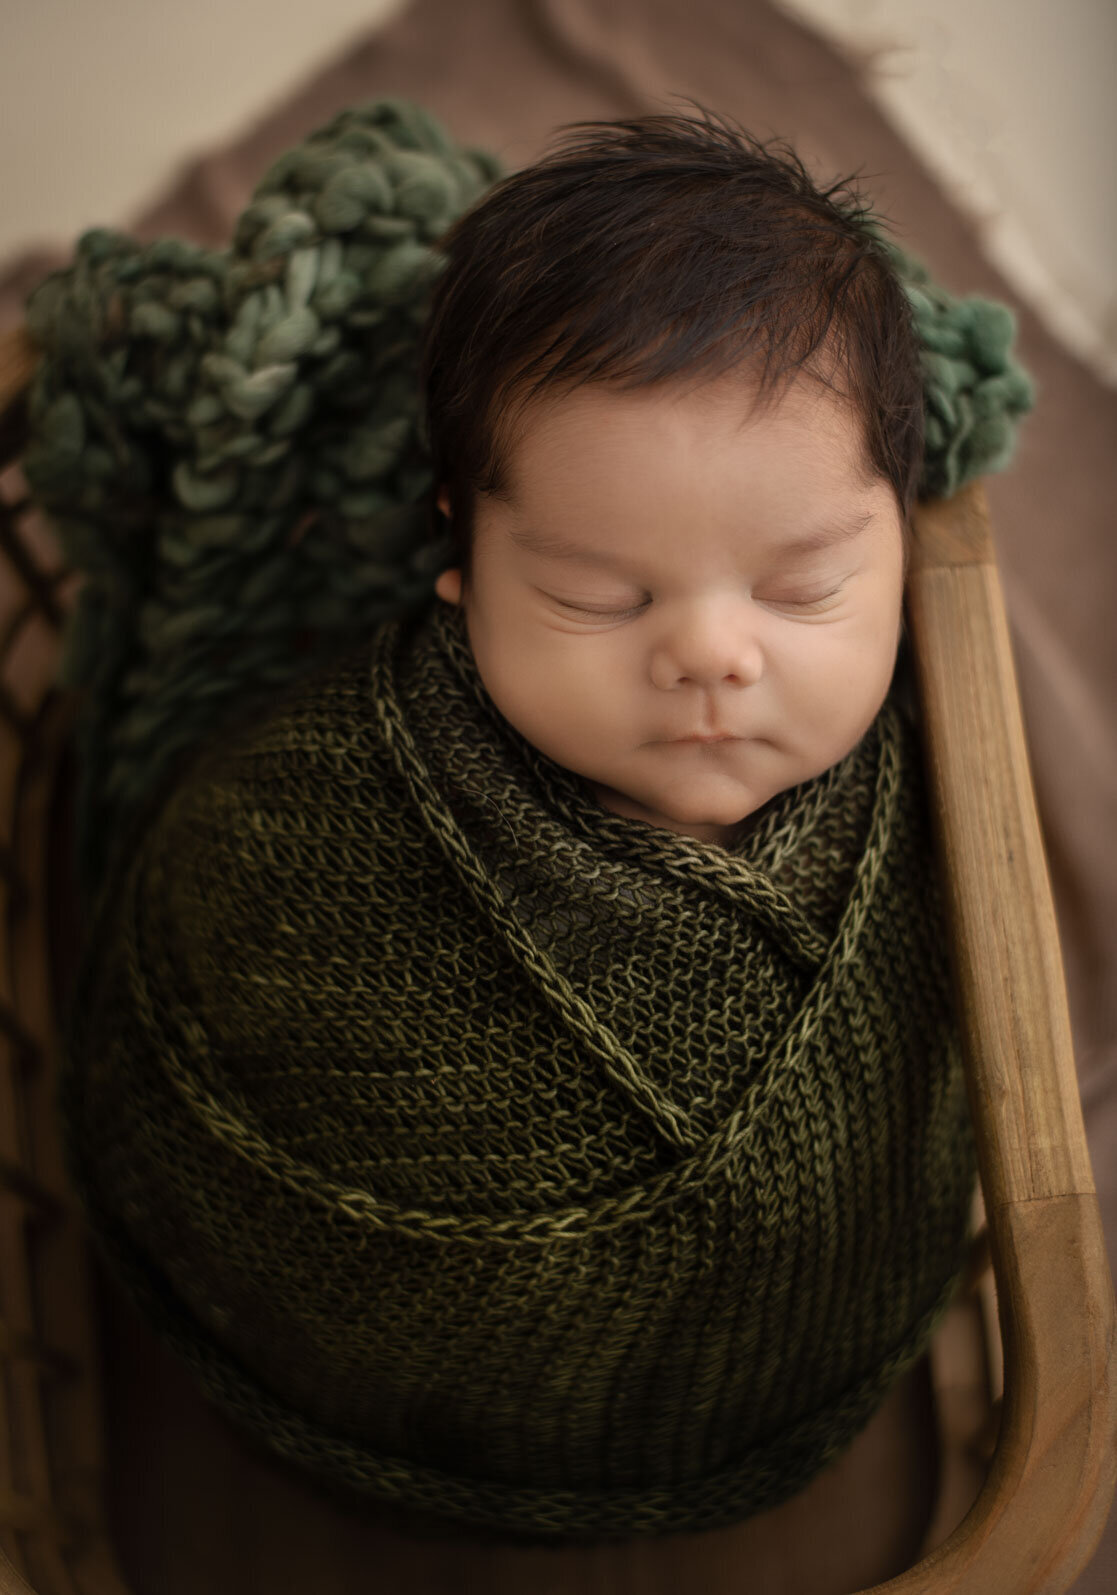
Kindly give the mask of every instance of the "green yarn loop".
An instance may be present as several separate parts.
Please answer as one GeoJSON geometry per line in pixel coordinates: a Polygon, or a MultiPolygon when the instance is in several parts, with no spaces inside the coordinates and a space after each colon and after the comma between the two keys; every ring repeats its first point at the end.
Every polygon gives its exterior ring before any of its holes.
{"type": "Polygon", "coordinates": [[[925,417],[925,453],[919,495],[923,499],[947,497],[981,475],[1006,468],[1014,452],[1019,421],[1035,404],[1035,390],[1030,377],[1011,356],[1017,321],[1009,307],[974,295],[959,300],[933,282],[926,268],[888,240],[881,241],[905,287],[922,347],[925,417]]]}
{"type": "MultiPolygon", "coordinates": [[[[103,228],[84,233],[69,267],[48,277],[30,299],[26,321],[43,354],[31,394],[25,469],[33,494],[55,523],[67,562],[87,577],[67,629],[60,680],[87,695],[78,731],[78,876],[88,898],[103,873],[111,841],[175,764],[228,714],[354,641],[380,620],[424,605],[451,549],[427,538],[425,502],[431,472],[419,429],[416,355],[430,288],[442,264],[436,240],[499,174],[492,155],[458,148],[430,115],[407,101],[382,100],[345,111],[275,162],[236,224],[231,248],[217,252],[170,238],[145,245],[103,228]]],[[[1010,355],[1014,319],[1004,307],[978,299],[955,300],[895,246],[883,240],[905,282],[924,347],[927,449],[921,494],[939,497],[1008,462],[1019,418],[1032,404],[1032,385],[1010,355]]]]}

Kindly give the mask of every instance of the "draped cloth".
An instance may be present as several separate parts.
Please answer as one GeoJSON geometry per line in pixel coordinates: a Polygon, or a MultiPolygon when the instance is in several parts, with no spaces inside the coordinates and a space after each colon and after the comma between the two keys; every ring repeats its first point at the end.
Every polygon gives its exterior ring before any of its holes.
{"type": "Polygon", "coordinates": [[[730,1525],[795,1493],[851,1440],[924,1347],[961,1265],[974,1165],[916,731],[895,689],[860,744],[831,771],[773,799],[727,848],[604,812],[583,781],[530,746],[498,713],[476,671],[460,611],[439,602],[395,621],[284,692],[267,714],[226,730],[150,808],[102,889],[68,1015],[62,1105],[72,1172],[108,1260],[224,1411],[290,1462],[368,1497],[516,1533],[563,1539],[625,1538],[730,1525]]]}

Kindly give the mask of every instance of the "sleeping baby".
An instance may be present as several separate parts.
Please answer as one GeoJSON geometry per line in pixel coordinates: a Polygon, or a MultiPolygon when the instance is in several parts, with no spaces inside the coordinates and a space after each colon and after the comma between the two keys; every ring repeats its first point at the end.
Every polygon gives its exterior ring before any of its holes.
{"type": "Polygon", "coordinates": [[[925,1347],[961,1266],[973,1180],[972,1151],[914,714],[903,692],[902,599],[911,514],[924,467],[924,377],[911,303],[869,210],[848,187],[818,188],[793,152],[701,113],[576,128],[540,163],[502,180],[449,230],[424,335],[422,389],[434,483],[431,514],[454,548],[426,604],[385,622],[204,749],[150,814],[100,899],[71,1010],[63,1100],[72,1168],[107,1258],[216,1403],[288,1462],[371,1500],[550,1540],[625,1538],[731,1525],[790,1496],[849,1444],[925,1347]]]}

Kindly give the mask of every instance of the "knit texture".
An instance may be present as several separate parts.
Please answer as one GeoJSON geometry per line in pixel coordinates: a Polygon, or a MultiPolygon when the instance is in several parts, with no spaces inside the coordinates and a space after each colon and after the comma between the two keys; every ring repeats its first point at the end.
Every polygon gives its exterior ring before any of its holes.
{"type": "Polygon", "coordinates": [[[431,464],[419,431],[418,346],[432,283],[444,264],[436,240],[499,173],[495,156],[458,146],[423,108],[405,100],[383,99],[345,110],[278,159],[258,184],[226,250],[206,249],[172,237],[147,244],[101,227],[81,235],[71,266],[48,277],[29,300],[27,324],[42,353],[30,396],[25,472],[38,502],[51,515],[69,566],[87,576],[67,628],[59,679],[86,697],[78,729],[77,860],[80,887],[91,896],[105,867],[108,843],[170,767],[249,696],[261,699],[388,616],[427,600],[448,549],[426,536],[431,464]]]}
{"type": "MultiPolygon", "coordinates": [[[[72,265],[48,278],[29,301],[28,326],[42,352],[31,397],[25,473],[56,527],[69,565],[86,576],[67,634],[61,681],[86,697],[78,730],[78,874],[85,895],[92,896],[106,866],[108,846],[169,769],[251,696],[260,700],[387,618],[427,602],[451,548],[426,536],[430,464],[418,423],[418,347],[431,285],[443,263],[437,240],[450,222],[479,198],[499,170],[493,155],[459,148],[428,112],[406,101],[380,100],[345,111],[280,158],[261,181],[224,251],[167,239],[148,244],[99,228],[81,236],[72,265]]],[[[943,496],[1011,458],[1020,419],[1033,403],[1032,385],[1013,357],[1014,318],[1007,308],[976,297],[956,298],[874,228],[908,294],[923,351],[927,449],[920,495],[943,496]]]]}
{"type": "Polygon", "coordinates": [[[604,812],[579,777],[546,759],[502,718],[479,679],[460,612],[439,602],[419,617],[384,624],[359,648],[287,690],[267,718],[233,728],[147,813],[101,896],[68,1020],[62,1103],[72,1172],[107,1255],[216,1401],[286,1459],[373,1497],[513,1532],[565,1539],[630,1537],[729,1525],[796,1492],[855,1435],[926,1342],[960,1265],[974,1168],[916,736],[893,696],[855,750],[829,772],[775,798],[727,849],[604,812]]]}

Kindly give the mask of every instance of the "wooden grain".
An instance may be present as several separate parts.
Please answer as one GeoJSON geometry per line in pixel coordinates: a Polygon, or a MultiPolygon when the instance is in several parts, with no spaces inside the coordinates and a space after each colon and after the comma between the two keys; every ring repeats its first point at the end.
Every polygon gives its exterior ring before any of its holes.
{"type": "MultiPolygon", "coordinates": [[[[103,1428],[89,1298],[85,1233],[66,1185],[56,1122],[54,1061],[57,1008],[50,986],[49,934],[51,808],[56,765],[72,722],[73,701],[54,690],[61,625],[68,601],[53,586],[57,553],[24,513],[7,506],[2,521],[4,545],[0,568],[0,680],[24,730],[0,724],[0,831],[6,866],[0,886],[0,1340],[0,1535],[8,1554],[0,1559],[0,1595],[127,1595],[101,1524],[103,1428]]],[[[24,434],[23,395],[36,357],[28,338],[19,332],[0,338],[0,472],[13,461],[24,434]]],[[[6,499],[23,497],[19,481],[3,477],[0,489],[6,499]]]]}
{"type": "Polygon", "coordinates": [[[913,573],[976,564],[995,566],[994,544],[983,489],[976,484],[959,491],[950,499],[929,501],[918,505],[916,513],[916,533],[913,541],[911,567],[913,573]]]}
{"type": "Polygon", "coordinates": [[[1069,1196],[1007,1205],[991,1224],[1001,1297],[1006,1366],[1004,1414],[992,1468],[982,1493],[952,1538],[910,1572],[875,1588],[874,1595],[1054,1595],[1067,1590],[1089,1559],[1105,1524],[1117,1474],[1117,1382],[1114,1378],[1114,1314],[1100,1217],[1094,1196],[1069,1196]]]}
{"type": "Polygon", "coordinates": [[[1006,618],[980,488],[958,495],[956,537],[944,506],[935,505],[920,524],[932,529],[932,546],[922,551],[909,579],[909,616],[917,653],[927,752],[954,937],[953,956],[971,1064],[969,1078],[975,1122],[984,1144],[983,1185],[987,1205],[1094,1190],[1082,1122],[1056,920],[1034,799],[1006,618]]]}
{"type": "Polygon", "coordinates": [[[892,1595],[1024,1595],[1065,1590],[1088,1560],[1104,1526],[1117,1478],[1117,1344],[1113,1296],[1078,1095],[1057,930],[1026,751],[1011,649],[982,490],[977,486],[917,516],[917,545],[908,584],[909,618],[916,653],[932,801],[949,910],[956,985],[963,1021],[967,1076],[998,1291],[1005,1360],[1004,1414],[990,1476],[974,1507],[948,1543],[910,1572],[878,1588],[892,1595]]]}
{"type": "Polygon", "coordinates": [[[37,349],[23,326],[19,326],[0,335],[0,418],[21,399],[33,376],[38,357],[37,349]]]}
{"type": "Polygon", "coordinates": [[[19,1574],[0,1548],[0,1595],[36,1595],[35,1591],[19,1574]]]}
{"type": "MultiPolygon", "coordinates": [[[[103,1505],[105,1416],[101,1408],[102,1383],[93,1326],[85,1226],[71,1198],[66,1198],[52,1220],[35,1219],[36,1233],[32,1252],[38,1332],[80,1370],[80,1377],[39,1379],[39,1395],[51,1459],[50,1493],[64,1536],[62,1547],[45,1534],[26,1542],[27,1576],[40,1595],[128,1595],[106,1535],[103,1505]]],[[[59,848],[55,801],[76,706],[74,696],[53,691],[57,651],[51,657],[40,634],[31,647],[15,646],[15,654],[4,658],[4,671],[19,665],[21,694],[35,710],[36,754],[23,765],[15,833],[18,857],[27,888],[27,907],[8,927],[9,985],[22,1021],[35,1040],[43,1066],[23,1074],[28,1161],[43,1184],[63,1198],[68,1193],[56,1112],[57,1021],[60,1008],[48,954],[59,933],[51,911],[59,894],[57,876],[66,851],[59,848]]],[[[40,631],[41,617],[30,615],[23,631],[40,631]]]]}

